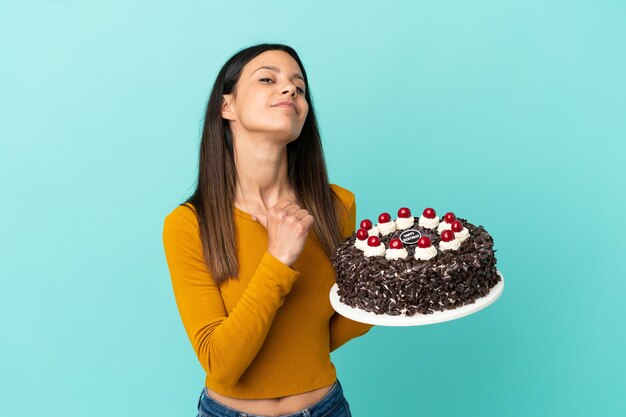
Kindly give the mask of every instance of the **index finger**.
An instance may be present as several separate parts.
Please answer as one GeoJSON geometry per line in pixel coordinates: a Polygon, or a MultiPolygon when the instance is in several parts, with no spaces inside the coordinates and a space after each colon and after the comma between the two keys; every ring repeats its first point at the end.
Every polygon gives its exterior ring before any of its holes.
{"type": "Polygon", "coordinates": [[[289,206],[295,203],[290,199],[283,199],[281,200],[280,200],[275,204],[273,208],[280,209],[284,209],[289,206]]]}

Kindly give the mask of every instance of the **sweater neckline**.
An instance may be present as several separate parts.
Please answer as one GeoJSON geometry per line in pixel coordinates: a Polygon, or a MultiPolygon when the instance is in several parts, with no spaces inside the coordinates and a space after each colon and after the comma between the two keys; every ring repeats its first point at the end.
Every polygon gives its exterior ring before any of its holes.
{"type": "Polygon", "coordinates": [[[234,208],[235,214],[243,218],[253,222],[258,223],[253,217],[252,214],[246,212],[242,210],[235,206],[233,206],[234,208]]]}

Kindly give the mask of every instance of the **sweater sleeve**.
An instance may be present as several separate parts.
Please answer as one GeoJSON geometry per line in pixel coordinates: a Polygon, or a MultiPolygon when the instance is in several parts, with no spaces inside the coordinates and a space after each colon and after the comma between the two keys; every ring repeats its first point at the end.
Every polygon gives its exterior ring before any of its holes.
{"type": "Polygon", "coordinates": [[[209,378],[222,385],[232,385],[236,383],[255,357],[264,342],[277,311],[283,305],[285,295],[289,293],[300,273],[265,251],[249,283],[238,302],[228,315],[225,308],[219,286],[215,284],[203,257],[197,220],[183,216],[179,208],[165,217],[163,229],[163,244],[177,306],[186,332],[199,361],[209,378]]]}
{"type": "MultiPolygon", "coordinates": [[[[350,340],[357,337],[361,336],[369,331],[374,325],[354,321],[343,316],[336,312],[331,316],[330,323],[330,353],[350,340]]],[[[352,193],[348,208],[348,214],[342,223],[342,235],[344,239],[350,236],[356,229],[356,204],[354,195],[352,193]]]]}

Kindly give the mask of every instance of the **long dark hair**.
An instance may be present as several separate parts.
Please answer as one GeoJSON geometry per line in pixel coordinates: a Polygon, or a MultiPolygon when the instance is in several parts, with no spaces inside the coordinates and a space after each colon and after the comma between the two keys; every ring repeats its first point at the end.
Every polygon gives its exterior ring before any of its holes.
{"type": "Polygon", "coordinates": [[[296,51],[285,44],[263,43],[240,50],[225,63],[217,75],[207,104],[201,141],[196,191],[182,205],[192,205],[197,216],[204,257],[214,281],[218,285],[227,279],[237,277],[239,272],[235,237],[234,204],[237,173],[234,158],[233,142],[228,120],[222,118],[221,113],[223,94],[230,94],[235,88],[244,66],[257,55],[267,50],[281,50],[291,55],[299,65],[306,85],[305,98],[309,104],[309,110],[299,137],[287,145],[288,165],[288,179],[298,201],[315,219],[312,230],[317,241],[329,257],[342,240],[338,210],[344,207],[330,187],[318,128],[306,71],[296,51]]]}

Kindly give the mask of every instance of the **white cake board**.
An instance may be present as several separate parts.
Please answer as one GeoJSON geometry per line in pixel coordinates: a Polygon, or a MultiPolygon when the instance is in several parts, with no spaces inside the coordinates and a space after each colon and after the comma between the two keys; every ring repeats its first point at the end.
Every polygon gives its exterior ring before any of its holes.
{"type": "Polygon", "coordinates": [[[337,292],[338,288],[336,282],[332,287],[330,293],[330,299],[331,305],[336,312],[352,320],[364,323],[382,326],[413,326],[433,324],[457,319],[474,313],[485,308],[495,301],[503,293],[504,283],[504,277],[498,269],[497,272],[501,279],[490,291],[486,296],[476,299],[473,303],[449,310],[439,311],[435,311],[430,314],[424,314],[416,313],[412,316],[407,316],[403,314],[394,316],[386,314],[378,314],[349,306],[341,302],[337,292]]]}

